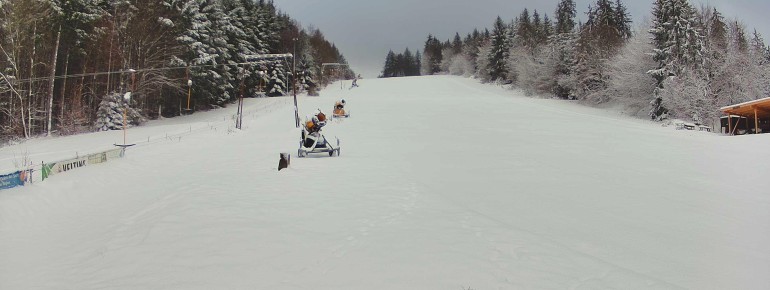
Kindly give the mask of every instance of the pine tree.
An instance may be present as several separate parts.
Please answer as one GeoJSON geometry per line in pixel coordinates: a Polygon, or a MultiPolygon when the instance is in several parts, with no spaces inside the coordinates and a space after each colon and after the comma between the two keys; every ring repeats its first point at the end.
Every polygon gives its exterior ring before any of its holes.
{"type": "Polygon", "coordinates": [[[421,72],[422,62],[422,56],[419,50],[417,51],[416,51],[414,59],[415,59],[415,61],[413,65],[412,64],[411,75],[416,76],[417,76],[421,75],[420,70],[421,72]]]}
{"type": "MultiPolygon", "coordinates": [[[[223,29],[228,40],[228,42],[232,47],[229,53],[228,63],[232,64],[239,63],[245,63],[250,61],[249,57],[258,53],[253,40],[248,33],[254,33],[251,25],[255,20],[247,9],[248,1],[238,0],[222,0],[223,8],[227,15],[225,20],[229,25],[223,29]]],[[[259,77],[251,67],[245,67],[239,77],[243,79],[245,91],[245,96],[256,95],[259,82],[259,77]]],[[[235,81],[235,74],[238,73],[231,68],[233,67],[228,67],[230,75],[230,82],[235,81]]],[[[241,92],[232,92],[233,95],[239,95],[241,92]]],[[[234,88],[236,85],[231,84],[234,88]]]]}
{"type": "Polygon", "coordinates": [[[479,44],[477,57],[475,65],[477,69],[475,73],[477,77],[483,81],[489,81],[493,79],[489,74],[490,72],[489,67],[492,67],[490,62],[492,53],[491,39],[483,37],[479,44]]]}
{"type": "Polygon", "coordinates": [[[575,28],[576,6],[573,0],[561,0],[557,6],[556,15],[556,22],[555,33],[560,34],[565,33],[569,33],[573,32],[575,28]]]}
{"type": "Polygon", "coordinates": [[[768,50],[768,46],[766,45],[764,40],[761,34],[755,29],[752,35],[751,44],[750,43],[752,57],[757,65],[766,65],[770,60],[770,55],[768,50]]]}
{"type": "Polygon", "coordinates": [[[462,40],[458,32],[456,34],[452,42],[452,50],[454,55],[461,53],[463,45],[462,40]]]}
{"type": "Polygon", "coordinates": [[[232,62],[230,51],[234,51],[235,47],[230,42],[225,31],[233,28],[222,7],[215,2],[209,2],[205,0],[191,0],[184,5],[181,12],[187,27],[191,28],[178,37],[178,41],[188,48],[188,52],[180,58],[176,58],[173,63],[184,66],[190,65],[195,66],[205,65],[209,67],[197,67],[190,70],[191,78],[196,85],[193,88],[196,97],[205,103],[215,107],[224,105],[234,99],[234,87],[235,75],[234,68],[224,65],[232,62]]]}
{"type": "Polygon", "coordinates": [[[387,54],[386,58],[383,71],[382,73],[382,77],[386,78],[395,77],[396,65],[396,57],[395,53],[391,50],[387,54]]]}
{"type": "Polygon", "coordinates": [[[554,35],[551,42],[552,52],[549,63],[553,65],[552,69],[554,82],[553,89],[553,93],[560,98],[574,98],[575,82],[574,74],[576,63],[575,54],[577,37],[575,33],[575,27],[576,7],[573,0],[561,0],[557,6],[556,12],[556,21],[554,29],[554,35]]]}
{"type": "Polygon", "coordinates": [[[267,51],[263,53],[282,53],[281,40],[280,32],[287,27],[280,20],[275,7],[272,1],[266,2],[263,0],[259,0],[258,25],[258,31],[261,39],[266,45],[267,51]]]}
{"type": "Polygon", "coordinates": [[[541,30],[543,34],[543,43],[545,43],[554,33],[554,29],[553,24],[547,14],[545,14],[543,20],[543,24],[541,30]]]}
{"type": "Polygon", "coordinates": [[[623,48],[631,34],[629,26],[630,21],[624,7],[620,1],[616,1],[614,5],[610,0],[597,0],[594,6],[589,6],[585,23],[581,25],[577,39],[575,43],[574,66],[571,71],[575,85],[573,93],[580,99],[584,99],[593,94],[606,89],[610,76],[606,74],[606,62],[617,54],[623,48]]]}
{"type": "Polygon", "coordinates": [[[146,121],[146,120],[137,109],[129,106],[125,100],[123,94],[114,92],[103,97],[101,102],[100,102],[96,116],[97,117],[95,127],[97,131],[120,130],[125,126],[126,127],[136,126],[146,121]],[[126,119],[124,119],[124,110],[125,112],[126,119]]]}
{"type": "Polygon", "coordinates": [[[532,17],[532,21],[531,25],[532,31],[532,40],[531,42],[535,47],[545,43],[545,41],[547,38],[543,29],[542,21],[540,15],[537,10],[534,10],[532,17]]]}
{"type": "Polygon", "coordinates": [[[733,30],[732,35],[734,36],[733,41],[733,45],[736,50],[743,53],[747,52],[749,44],[748,43],[748,39],[745,30],[741,24],[740,25],[736,20],[731,27],[733,30]]]}
{"type": "Polygon", "coordinates": [[[720,12],[714,8],[709,22],[708,39],[712,51],[721,51],[723,52],[727,50],[727,25],[724,21],[724,19],[720,12]]]}
{"type": "Polygon", "coordinates": [[[307,91],[310,95],[315,94],[318,84],[316,80],[317,75],[316,70],[317,65],[315,59],[314,53],[309,41],[307,35],[303,33],[298,45],[300,52],[299,58],[297,66],[300,89],[307,91]]]}
{"type": "Polygon", "coordinates": [[[616,16],[614,21],[618,31],[621,38],[626,40],[632,37],[632,31],[631,24],[632,22],[631,17],[626,8],[620,0],[616,0],[615,7],[614,6],[616,16]]]}
{"type": "Polygon", "coordinates": [[[562,33],[553,37],[551,44],[552,58],[550,62],[553,66],[552,71],[554,73],[553,78],[555,83],[553,87],[553,93],[558,97],[566,99],[574,99],[575,95],[576,81],[574,76],[577,62],[575,57],[577,37],[575,33],[562,33]]]}
{"type": "Polygon", "coordinates": [[[429,35],[424,47],[423,52],[424,61],[422,62],[423,70],[424,74],[429,75],[435,74],[441,72],[441,64],[443,60],[442,45],[440,41],[431,35],[429,35]]]}
{"type": "Polygon", "coordinates": [[[651,118],[660,120],[666,117],[668,110],[664,106],[660,91],[664,89],[664,81],[670,76],[679,74],[688,68],[696,68],[701,66],[703,53],[702,38],[698,29],[695,11],[686,0],[657,0],[653,10],[653,27],[649,31],[652,36],[654,47],[654,60],[658,63],[658,67],[648,72],[656,81],[657,87],[655,91],[655,97],[651,102],[652,108],[650,114],[651,118]]]}
{"type": "Polygon", "coordinates": [[[281,96],[286,95],[290,88],[287,82],[286,70],[282,62],[274,62],[270,68],[269,77],[269,81],[267,87],[267,96],[281,96]]]}
{"type": "Polygon", "coordinates": [[[614,54],[615,51],[621,47],[624,42],[624,36],[627,23],[620,23],[618,17],[618,13],[612,3],[608,0],[597,0],[596,5],[593,9],[589,9],[589,17],[581,32],[581,38],[587,38],[586,42],[591,42],[592,49],[599,49],[598,53],[601,53],[605,58],[614,54]]]}
{"type": "Polygon", "coordinates": [[[526,48],[532,50],[535,45],[535,33],[531,18],[528,9],[524,9],[518,18],[518,20],[515,27],[516,31],[515,36],[516,42],[516,46],[526,48]]]}
{"type": "Polygon", "coordinates": [[[494,24],[491,40],[491,52],[489,56],[489,65],[488,72],[489,70],[490,81],[504,80],[508,73],[507,62],[510,47],[508,40],[508,31],[507,26],[503,23],[502,19],[498,16],[494,24]]]}
{"type": "Polygon", "coordinates": [[[415,63],[416,63],[413,55],[409,49],[410,48],[406,48],[403,54],[403,63],[402,63],[400,68],[398,69],[401,71],[400,75],[407,76],[413,76],[412,71],[412,69],[415,63]]]}

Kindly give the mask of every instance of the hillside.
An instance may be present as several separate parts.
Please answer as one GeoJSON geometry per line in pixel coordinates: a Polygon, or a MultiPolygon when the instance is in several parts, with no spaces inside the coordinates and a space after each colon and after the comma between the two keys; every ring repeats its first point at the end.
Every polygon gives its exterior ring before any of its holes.
{"type": "MultiPolygon", "coordinates": [[[[309,115],[317,108],[329,112],[335,100],[345,98],[352,118],[329,123],[324,132],[341,140],[341,157],[296,158],[299,132],[294,126],[292,101],[288,98],[248,99],[243,131],[232,130],[230,119],[236,107],[159,122],[128,130],[129,142],[153,141],[129,149],[124,159],[68,172],[29,186],[0,192],[0,289],[469,289],[679,289],[768,289],[770,268],[770,181],[766,145],[770,136],[729,136],[680,130],[562,101],[527,98],[503,89],[458,77],[427,77],[359,80],[360,87],[350,90],[332,84],[317,97],[300,97],[300,112],[309,115]],[[292,152],[291,168],[277,172],[279,152],[292,152]]],[[[27,150],[30,156],[65,157],[74,152],[123,142],[120,132],[104,132],[57,139],[42,139],[0,149],[1,160],[27,150]]]]}

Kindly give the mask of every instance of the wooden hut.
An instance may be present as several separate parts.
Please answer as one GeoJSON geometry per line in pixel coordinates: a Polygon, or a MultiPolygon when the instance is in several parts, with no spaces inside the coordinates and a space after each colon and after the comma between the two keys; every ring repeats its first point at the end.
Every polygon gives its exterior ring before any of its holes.
{"type": "Polygon", "coordinates": [[[770,97],[724,107],[720,109],[725,115],[722,119],[722,124],[723,132],[732,135],[749,134],[770,133],[770,97]]]}

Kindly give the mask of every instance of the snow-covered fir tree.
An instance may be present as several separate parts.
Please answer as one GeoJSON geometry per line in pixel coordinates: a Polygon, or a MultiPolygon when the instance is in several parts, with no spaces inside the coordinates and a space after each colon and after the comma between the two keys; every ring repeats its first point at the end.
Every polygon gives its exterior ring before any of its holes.
{"type": "Polygon", "coordinates": [[[556,22],[554,25],[554,33],[549,39],[548,48],[550,51],[547,62],[551,67],[550,71],[553,73],[551,91],[557,96],[561,98],[573,98],[575,85],[574,70],[576,62],[575,56],[577,36],[575,33],[575,26],[576,8],[573,0],[561,0],[558,4],[555,14],[556,22]]]}
{"type": "Polygon", "coordinates": [[[268,96],[279,96],[286,95],[290,88],[287,82],[288,78],[287,79],[286,71],[282,62],[275,62],[269,70],[269,80],[266,89],[268,96]]]}
{"type": "MultiPolygon", "coordinates": [[[[421,55],[418,53],[414,55],[408,47],[403,53],[396,54],[391,50],[386,57],[386,60],[382,75],[380,77],[386,78],[393,77],[416,76],[421,75],[421,55]]],[[[353,78],[354,76],[349,74],[351,72],[346,72],[348,78],[353,78]]],[[[344,59],[340,60],[344,62],[344,59]]]]}
{"type": "Polygon", "coordinates": [[[383,71],[381,76],[385,78],[394,77],[396,76],[396,55],[391,49],[386,56],[386,58],[383,71]]]}
{"type": "Polygon", "coordinates": [[[549,55],[548,63],[552,66],[551,71],[553,74],[552,78],[553,82],[552,92],[558,97],[566,99],[575,99],[574,91],[576,86],[575,75],[576,60],[575,56],[577,36],[574,32],[567,32],[552,36],[549,49],[551,53],[549,55]]]}
{"type": "Polygon", "coordinates": [[[462,52],[463,45],[462,38],[461,38],[459,33],[456,33],[453,39],[451,47],[452,51],[453,56],[462,52]]]}
{"type": "Polygon", "coordinates": [[[260,53],[282,53],[279,49],[281,47],[280,43],[281,39],[280,32],[286,27],[280,20],[275,7],[272,3],[272,1],[268,2],[264,0],[259,0],[259,8],[257,14],[257,22],[258,20],[257,28],[259,39],[267,46],[260,50],[260,53]]]}
{"type": "Polygon", "coordinates": [[[421,73],[422,61],[422,57],[423,57],[419,50],[415,51],[414,62],[412,65],[410,70],[412,75],[417,76],[422,75],[421,73]]]}
{"type": "Polygon", "coordinates": [[[491,76],[489,73],[490,72],[489,67],[492,66],[491,62],[492,48],[491,40],[487,38],[482,38],[483,40],[479,43],[478,54],[476,60],[476,68],[477,66],[476,76],[483,81],[487,81],[493,78],[491,76]]]}
{"type": "Polygon", "coordinates": [[[96,113],[96,118],[95,128],[97,131],[120,130],[124,128],[124,122],[126,127],[136,126],[146,121],[146,120],[135,107],[130,107],[124,98],[125,94],[114,92],[102,98],[96,113]],[[124,121],[124,112],[125,111],[126,118],[124,121]]]}
{"type": "Polygon", "coordinates": [[[441,42],[437,39],[432,36],[434,35],[429,35],[425,43],[423,51],[423,59],[421,63],[421,73],[425,75],[430,75],[435,74],[441,72],[441,64],[443,60],[442,47],[441,42]]]}
{"type": "Polygon", "coordinates": [[[508,27],[499,16],[498,16],[494,23],[490,45],[490,52],[487,57],[489,67],[486,68],[488,72],[489,77],[488,81],[497,81],[499,80],[504,81],[508,74],[507,62],[509,55],[510,44],[508,36],[509,32],[508,27]]]}
{"type": "Polygon", "coordinates": [[[619,34],[622,39],[628,39],[632,37],[632,30],[631,24],[632,22],[630,14],[627,8],[620,0],[616,0],[614,8],[615,12],[615,17],[614,21],[616,24],[617,29],[619,34]]]}
{"type": "Polygon", "coordinates": [[[540,31],[542,32],[541,38],[543,43],[547,43],[549,38],[554,34],[554,26],[551,20],[548,15],[549,14],[545,14],[543,20],[542,27],[540,31]]]}
{"type": "Polygon", "coordinates": [[[233,45],[229,43],[225,30],[234,29],[220,6],[215,1],[199,0],[190,0],[181,7],[181,13],[186,26],[192,27],[178,37],[178,41],[188,48],[188,52],[183,56],[175,58],[173,62],[178,65],[185,66],[195,66],[190,71],[190,76],[194,83],[193,90],[198,99],[207,104],[215,106],[222,106],[233,98],[234,87],[232,83],[234,76],[229,67],[224,65],[231,63],[231,51],[235,50],[233,45]]]}
{"type": "MultiPolygon", "coordinates": [[[[256,72],[273,67],[270,60],[250,62],[254,55],[291,52],[292,37],[311,43],[313,59],[299,62],[304,67],[302,84],[307,87],[315,83],[320,63],[340,61],[344,56],[316,29],[309,34],[287,15],[278,11],[271,0],[139,0],[135,1],[117,0],[98,1],[88,0],[48,0],[37,3],[2,0],[0,12],[0,43],[9,54],[0,61],[0,71],[14,79],[42,79],[29,88],[24,84],[23,94],[0,94],[0,104],[11,104],[0,109],[0,134],[29,137],[54,131],[75,133],[82,128],[95,126],[98,103],[84,101],[89,95],[103,94],[125,85],[125,75],[105,74],[88,79],[64,76],[137,69],[134,97],[142,113],[154,117],[177,115],[186,104],[188,79],[192,81],[191,110],[204,110],[227,105],[240,93],[239,86],[243,78],[246,95],[252,95],[259,89],[261,76],[256,72]],[[241,68],[244,72],[242,76],[238,73],[241,68]],[[73,110],[78,114],[66,114],[73,110]]],[[[2,91],[14,89],[1,80],[2,91]]],[[[281,73],[286,76],[288,67],[284,65],[281,73]]],[[[344,75],[354,75],[349,70],[344,75]]]]}
{"type": "MultiPolygon", "coordinates": [[[[252,24],[256,22],[256,15],[252,14],[252,6],[255,4],[250,1],[240,0],[222,0],[223,8],[227,15],[227,22],[230,24],[224,30],[229,42],[232,44],[232,50],[229,51],[230,54],[228,63],[233,64],[246,63],[250,61],[249,57],[258,54],[257,46],[260,42],[252,37],[257,33],[252,24]]],[[[242,66],[242,72],[237,72],[231,69],[229,72],[232,76],[237,73],[238,82],[243,77],[244,89],[244,94],[247,96],[255,95],[258,87],[259,78],[253,66],[242,66]]],[[[235,92],[238,96],[241,92],[235,92]]]]}
{"type": "Polygon", "coordinates": [[[574,0],[562,0],[557,4],[556,15],[555,33],[559,34],[570,33],[574,31],[576,23],[575,21],[576,13],[576,6],[574,0]]]}
{"type": "Polygon", "coordinates": [[[696,13],[687,0],[657,0],[653,9],[653,20],[652,27],[649,31],[654,45],[653,58],[658,64],[656,68],[648,72],[656,81],[657,86],[654,97],[651,101],[650,118],[659,120],[667,117],[668,110],[664,105],[661,92],[664,88],[664,81],[670,76],[674,76],[688,69],[695,69],[701,65],[703,52],[702,37],[697,25],[696,13]]]}
{"type": "Polygon", "coordinates": [[[512,32],[511,36],[513,39],[513,46],[525,48],[533,52],[537,44],[535,43],[536,39],[536,32],[534,26],[533,26],[531,17],[528,9],[524,9],[517,19],[514,20],[512,26],[511,24],[512,32]]]}
{"type": "Polygon", "coordinates": [[[307,92],[312,95],[316,94],[318,84],[316,80],[317,75],[316,70],[317,65],[315,59],[314,53],[308,37],[303,37],[299,44],[298,44],[300,52],[298,58],[297,67],[297,71],[299,83],[299,89],[307,92]]]}

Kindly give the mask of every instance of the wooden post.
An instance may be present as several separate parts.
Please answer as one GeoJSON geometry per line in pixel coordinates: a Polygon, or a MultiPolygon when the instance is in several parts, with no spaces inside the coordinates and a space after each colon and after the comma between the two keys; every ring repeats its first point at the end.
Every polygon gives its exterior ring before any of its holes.
{"type": "Polygon", "coordinates": [[[728,135],[731,135],[732,133],[732,124],[731,119],[732,115],[728,112],[727,114],[728,118],[728,135]]]}
{"type": "Polygon", "coordinates": [[[746,119],[746,132],[751,132],[751,128],[749,128],[749,117],[745,117],[746,119]]]}
{"type": "Polygon", "coordinates": [[[290,164],[290,154],[288,153],[280,153],[280,156],[278,170],[279,171],[285,168],[288,168],[290,164]]]}
{"type": "Polygon", "coordinates": [[[126,105],[124,105],[123,116],[123,137],[124,141],[123,144],[125,147],[126,143],[126,132],[127,114],[128,106],[126,105]]]}
{"type": "Polygon", "coordinates": [[[755,134],[759,134],[760,133],[759,131],[758,114],[757,116],[758,111],[756,107],[754,107],[755,126],[755,134]]]}
{"type": "Polygon", "coordinates": [[[739,126],[741,118],[740,117],[742,116],[738,115],[739,116],[738,120],[737,120],[735,125],[731,132],[731,135],[735,135],[735,133],[737,130],[739,126]]]}

